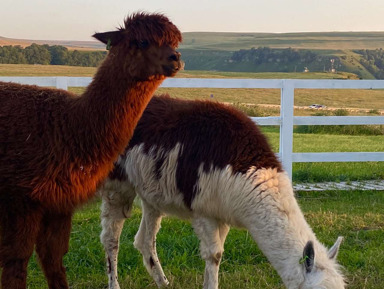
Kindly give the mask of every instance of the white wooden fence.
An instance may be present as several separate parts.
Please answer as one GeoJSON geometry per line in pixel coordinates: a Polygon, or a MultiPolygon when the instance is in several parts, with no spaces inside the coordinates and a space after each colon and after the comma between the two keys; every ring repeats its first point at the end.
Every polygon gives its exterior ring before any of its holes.
{"type": "MultiPolygon", "coordinates": [[[[280,125],[280,138],[279,155],[284,167],[291,178],[292,176],[292,162],[352,162],[375,161],[384,161],[384,143],[383,146],[383,152],[363,152],[309,153],[293,153],[293,125],[300,125],[384,125],[384,116],[322,116],[302,117],[293,115],[294,107],[294,89],[384,89],[384,80],[307,80],[285,79],[208,79],[186,78],[168,78],[163,82],[162,87],[185,88],[260,88],[281,89],[281,112],[279,117],[255,117],[252,119],[260,125],[280,125]]],[[[9,81],[26,84],[34,84],[42,86],[51,86],[63,89],[68,89],[68,87],[83,87],[88,85],[91,81],[91,77],[0,77],[0,81],[9,81]]]]}

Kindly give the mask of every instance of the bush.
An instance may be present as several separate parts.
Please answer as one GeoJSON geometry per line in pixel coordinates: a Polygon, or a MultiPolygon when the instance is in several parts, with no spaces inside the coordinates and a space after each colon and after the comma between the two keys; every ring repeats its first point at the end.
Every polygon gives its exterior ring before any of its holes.
{"type": "Polygon", "coordinates": [[[335,116],[348,116],[349,113],[348,112],[346,109],[338,109],[334,111],[333,114],[335,116]]]}
{"type": "Polygon", "coordinates": [[[300,133],[323,134],[335,134],[339,135],[343,134],[348,135],[384,135],[384,126],[380,125],[370,125],[372,126],[364,125],[305,125],[301,126],[294,127],[294,133],[300,133]]]}
{"type": "MultiPolygon", "coordinates": [[[[294,128],[294,132],[299,133],[324,134],[331,134],[360,135],[384,135],[384,126],[380,125],[369,125],[371,126],[365,125],[305,125],[301,126],[297,126],[294,128]]],[[[346,116],[350,113],[345,109],[338,109],[331,113],[335,116],[346,116]]],[[[315,116],[328,116],[331,114],[328,112],[318,112],[312,115],[315,116]]]]}
{"type": "Polygon", "coordinates": [[[279,114],[279,109],[277,108],[262,108],[257,105],[249,105],[241,103],[234,103],[232,106],[248,115],[248,116],[253,117],[264,117],[279,114]]]}

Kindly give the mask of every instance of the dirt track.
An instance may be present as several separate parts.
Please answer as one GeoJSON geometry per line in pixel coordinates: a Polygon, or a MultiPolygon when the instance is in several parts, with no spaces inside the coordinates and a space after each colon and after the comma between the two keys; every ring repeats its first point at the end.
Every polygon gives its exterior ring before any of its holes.
{"type": "MultiPolygon", "coordinates": [[[[340,109],[344,109],[352,113],[368,113],[373,109],[355,108],[348,108],[332,107],[328,107],[320,109],[316,109],[310,108],[306,106],[294,106],[294,109],[302,110],[306,110],[315,112],[326,111],[334,111],[340,109]]],[[[263,107],[280,109],[280,105],[260,104],[256,105],[262,107],[263,107]]],[[[384,109],[377,109],[377,110],[380,115],[384,115],[384,109]]],[[[254,104],[253,104],[247,104],[245,105],[254,106],[254,104]]]]}

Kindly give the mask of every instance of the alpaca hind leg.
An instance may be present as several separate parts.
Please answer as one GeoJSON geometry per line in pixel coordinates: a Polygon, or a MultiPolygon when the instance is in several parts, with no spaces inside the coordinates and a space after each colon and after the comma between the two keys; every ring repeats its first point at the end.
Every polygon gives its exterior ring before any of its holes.
{"type": "Polygon", "coordinates": [[[159,288],[168,285],[169,283],[164,273],[161,265],[157,255],[156,246],[156,236],[159,230],[162,217],[161,213],[149,205],[142,201],[143,213],[141,222],[139,230],[135,237],[134,246],[142,253],[143,257],[143,262],[147,270],[154,280],[159,288]]]}
{"type": "Polygon", "coordinates": [[[38,207],[29,200],[24,200],[20,202],[12,199],[12,204],[3,202],[0,206],[0,252],[0,266],[2,267],[1,288],[12,289],[26,289],[27,264],[33,252],[35,242],[42,216],[42,214],[38,207]]]}
{"type": "Polygon", "coordinates": [[[223,253],[224,249],[224,243],[229,230],[229,226],[227,224],[221,223],[216,220],[208,218],[193,218],[193,225],[194,229],[200,240],[200,250],[202,258],[205,260],[206,264],[205,269],[204,284],[203,289],[218,289],[218,278],[219,268],[223,253]]]}
{"type": "Polygon", "coordinates": [[[220,223],[219,226],[219,234],[221,242],[222,249],[223,247],[224,249],[224,244],[227,236],[230,229],[230,226],[224,223],[220,223]]]}
{"type": "Polygon", "coordinates": [[[118,192],[114,191],[108,192],[103,191],[102,194],[101,219],[102,230],[100,238],[106,252],[108,281],[109,289],[120,289],[118,281],[117,263],[118,261],[119,241],[123,226],[126,218],[130,217],[130,214],[135,196],[135,194],[118,192]]]}
{"type": "Polygon", "coordinates": [[[72,213],[64,214],[46,213],[43,218],[42,223],[38,235],[36,245],[36,252],[42,268],[47,279],[49,288],[52,289],[69,289],[66,276],[66,270],[63,264],[63,257],[68,251],[71,227],[72,213]]]}

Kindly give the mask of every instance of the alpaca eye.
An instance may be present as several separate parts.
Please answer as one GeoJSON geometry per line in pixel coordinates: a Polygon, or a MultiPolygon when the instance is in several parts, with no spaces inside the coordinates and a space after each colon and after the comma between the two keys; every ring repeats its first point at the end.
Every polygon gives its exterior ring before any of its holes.
{"type": "Polygon", "coordinates": [[[140,41],[138,42],[138,46],[140,49],[144,49],[148,47],[149,46],[149,42],[145,40],[140,41]]]}

